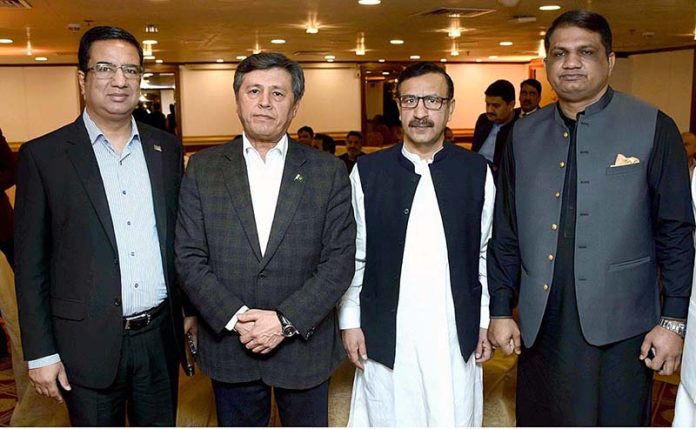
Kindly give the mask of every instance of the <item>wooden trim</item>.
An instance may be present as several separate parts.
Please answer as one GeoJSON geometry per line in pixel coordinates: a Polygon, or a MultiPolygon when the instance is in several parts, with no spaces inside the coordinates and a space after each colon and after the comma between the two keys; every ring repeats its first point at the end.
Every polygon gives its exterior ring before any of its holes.
{"type": "Polygon", "coordinates": [[[696,49],[696,44],[693,43],[688,45],[675,47],[658,48],[652,49],[632,51],[627,51],[615,52],[616,58],[626,58],[633,55],[657,53],[685,50],[696,49]]]}

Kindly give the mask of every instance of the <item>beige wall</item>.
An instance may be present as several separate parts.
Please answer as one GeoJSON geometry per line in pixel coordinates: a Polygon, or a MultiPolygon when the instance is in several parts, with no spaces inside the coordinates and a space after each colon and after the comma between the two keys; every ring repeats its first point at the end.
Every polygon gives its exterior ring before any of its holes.
{"type": "MultiPolygon", "coordinates": [[[[221,136],[237,135],[243,131],[237,116],[233,87],[234,70],[230,68],[222,69],[215,69],[192,66],[182,66],[180,70],[181,74],[181,108],[183,132],[184,137],[221,136]]],[[[310,65],[303,65],[305,77],[305,93],[297,115],[290,127],[291,134],[304,125],[309,125],[317,132],[347,131],[353,129],[360,129],[360,83],[355,67],[327,68],[310,65]]]]}
{"type": "Polygon", "coordinates": [[[80,112],[79,91],[77,80],[77,67],[73,66],[63,67],[0,67],[0,96],[2,100],[0,104],[0,127],[9,142],[23,142],[47,133],[74,120],[80,112]]]}
{"type": "Polygon", "coordinates": [[[626,59],[618,59],[610,81],[611,85],[615,88],[632,94],[646,101],[655,105],[674,119],[681,131],[688,131],[690,122],[694,54],[692,49],[655,53],[633,55],[626,59]]]}
{"type": "MultiPolygon", "coordinates": [[[[498,79],[507,79],[515,86],[516,97],[519,97],[519,84],[528,77],[528,64],[448,64],[446,70],[454,81],[456,105],[454,114],[448,125],[452,128],[474,128],[477,117],[485,111],[485,97],[484,92],[491,83],[498,79]]],[[[520,104],[516,99],[516,105],[520,104]]]]}

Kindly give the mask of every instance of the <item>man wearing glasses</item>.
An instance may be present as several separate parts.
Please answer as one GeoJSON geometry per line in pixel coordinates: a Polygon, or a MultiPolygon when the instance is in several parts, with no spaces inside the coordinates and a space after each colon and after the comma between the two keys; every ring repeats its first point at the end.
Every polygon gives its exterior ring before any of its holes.
{"type": "Polygon", "coordinates": [[[349,426],[480,426],[482,422],[482,373],[480,363],[490,358],[491,348],[486,338],[488,319],[488,294],[486,284],[486,245],[490,235],[495,188],[490,170],[484,158],[444,141],[445,127],[455,108],[453,81],[440,67],[432,63],[418,63],[408,67],[399,75],[397,100],[404,130],[403,143],[382,151],[360,157],[351,174],[354,213],[357,223],[356,272],[351,285],[340,303],[339,322],[346,351],[356,368],[349,426]]]}
{"type": "MultiPolygon", "coordinates": [[[[39,393],[67,403],[72,426],[124,426],[126,409],[131,426],[175,426],[179,359],[183,350],[182,313],[173,264],[173,238],[179,185],[183,168],[181,144],[169,134],[136,122],[131,115],[138,102],[143,55],[140,45],[130,33],[115,27],[94,27],[83,35],[79,49],[79,85],[87,107],[75,122],[23,145],[19,152],[16,201],[16,284],[24,357],[28,361],[30,382],[39,393]]],[[[193,319],[187,318],[187,325],[196,325],[193,319]]]]}

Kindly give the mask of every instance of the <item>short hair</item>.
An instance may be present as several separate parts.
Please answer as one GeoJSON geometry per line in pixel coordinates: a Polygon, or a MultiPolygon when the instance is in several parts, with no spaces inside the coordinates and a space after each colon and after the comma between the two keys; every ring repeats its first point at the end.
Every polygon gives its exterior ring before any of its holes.
{"type": "Polygon", "coordinates": [[[522,81],[520,85],[521,90],[524,85],[528,85],[531,86],[536,89],[536,90],[540,96],[542,91],[542,86],[540,82],[535,79],[532,78],[522,81]]]}
{"type": "Polygon", "coordinates": [[[335,155],[336,145],[335,141],[331,136],[322,133],[318,133],[312,138],[322,140],[322,147],[323,151],[329,152],[335,155]]]}
{"type": "Polygon", "coordinates": [[[80,41],[78,52],[78,63],[80,71],[87,72],[89,66],[90,56],[90,49],[93,43],[102,40],[121,40],[126,42],[135,47],[138,53],[140,62],[139,64],[142,69],[144,62],[144,57],[141,45],[133,35],[127,31],[119,27],[109,26],[98,26],[90,29],[83,34],[80,41]]]}
{"type": "Polygon", "coordinates": [[[352,136],[357,137],[362,141],[363,137],[361,132],[354,130],[352,130],[347,133],[346,138],[347,139],[352,136]]]}
{"type": "Polygon", "coordinates": [[[298,129],[297,133],[299,136],[299,133],[304,131],[309,133],[312,138],[314,137],[314,130],[309,126],[305,125],[298,129]]]}
{"type": "Polygon", "coordinates": [[[407,67],[398,75],[397,95],[401,95],[400,89],[403,82],[409,79],[432,73],[442,75],[446,81],[448,90],[447,97],[451,99],[454,95],[454,85],[451,78],[443,69],[443,68],[432,62],[418,62],[407,67]]]}
{"type": "Polygon", "coordinates": [[[241,61],[235,71],[233,84],[235,95],[238,95],[239,90],[246,74],[256,70],[265,70],[275,68],[280,68],[285,70],[290,74],[292,81],[292,89],[294,97],[294,102],[298,102],[302,97],[304,93],[304,86],[305,82],[303,70],[299,64],[280,53],[263,52],[261,53],[252,55],[241,61]]]}
{"type": "Polygon", "coordinates": [[[496,81],[489,85],[485,92],[485,96],[500,97],[507,103],[515,100],[515,89],[514,85],[510,82],[504,79],[496,80],[496,81]]]}
{"type": "Polygon", "coordinates": [[[550,27],[547,31],[544,38],[544,45],[547,52],[550,46],[550,40],[556,29],[564,27],[577,27],[600,35],[602,43],[608,56],[612,51],[612,34],[610,26],[607,20],[601,15],[595,12],[584,10],[572,10],[564,13],[556,18],[552,23],[550,27]]]}

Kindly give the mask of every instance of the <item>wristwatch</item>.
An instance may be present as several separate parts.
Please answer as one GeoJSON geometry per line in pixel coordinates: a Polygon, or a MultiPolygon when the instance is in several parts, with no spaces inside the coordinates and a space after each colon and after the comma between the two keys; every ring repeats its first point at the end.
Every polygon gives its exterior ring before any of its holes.
{"type": "Polygon", "coordinates": [[[664,318],[661,318],[659,326],[670,331],[679,335],[682,339],[685,337],[686,329],[686,322],[683,321],[664,318]]]}
{"type": "Polygon", "coordinates": [[[295,335],[299,333],[299,332],[289,320],[280,312],[276,311],[279,320],[281,324],[281,332],[282,336],[287,338],[295,335]]]}

